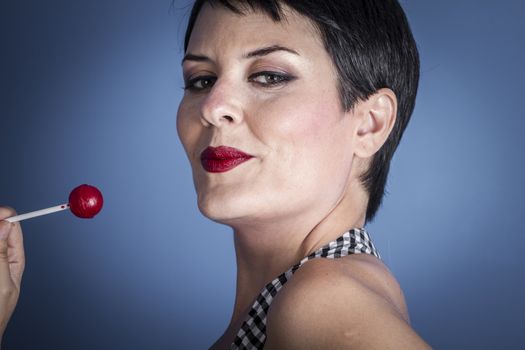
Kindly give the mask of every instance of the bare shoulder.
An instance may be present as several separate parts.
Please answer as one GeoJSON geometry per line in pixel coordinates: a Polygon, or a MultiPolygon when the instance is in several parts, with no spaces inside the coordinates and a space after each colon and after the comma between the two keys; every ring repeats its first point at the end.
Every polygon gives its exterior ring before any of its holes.
{"type": "Polygon", "coordinates": [[[423,349],[429,348],[409,325],[407,310],[401,288],[386,266],[377,258],[364,254],[358,254],[336,259],[314,259],[305,263],[283,287],[272,302],[267,319],[267,340],[264,349],[319,349],[323,348],[338,349],[423,349]]]}

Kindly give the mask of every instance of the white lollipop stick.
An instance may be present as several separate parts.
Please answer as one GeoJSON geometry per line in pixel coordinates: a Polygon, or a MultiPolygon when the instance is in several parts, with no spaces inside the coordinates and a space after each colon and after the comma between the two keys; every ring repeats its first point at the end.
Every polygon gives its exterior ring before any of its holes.
{"type": "Polygon", "coordinates": [[[64,210],[69,209],[69,205],[70,204],[66,203],[64,204],[52,207],[23,214],[22,214],[5,219],[6,221],[11,222],[16,222],[35,217],[45,215],[56,212],[64,210]]]}

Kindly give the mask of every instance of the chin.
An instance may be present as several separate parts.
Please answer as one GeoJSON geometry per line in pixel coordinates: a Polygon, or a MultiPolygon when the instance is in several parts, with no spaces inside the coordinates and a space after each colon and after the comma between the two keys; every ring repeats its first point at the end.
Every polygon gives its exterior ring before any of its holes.
{"type": "Polygon", "coordinates": [[[225,224],[231,222],[243,217],[249,216],[255,212],[253,205],[255,203],[250,203],[246,200],[248,196],[244,196],[234,191],[223,193],[217,193],[220,191],[206,191],[208,192],[198,194],[198,208],[203,215],[211,220],[225,224]]]}
{"type": "Polygon", "coordinates": [[[295,202],[281,193],[277,196],[270,193],[259,193],[252,191],[248,191],[242,192],[238,187],[237,190],[223,191],[210,191],[198,193],[198,208],[203,215],[211,220],[234,228],[238,228],[246,224],[251,225],[255,223],[271,223],[289,216],[299,215],[308,208],[303,205],[309,201],[295,202]],[[277,211],[276,208],[282,208],[277,211]]]}

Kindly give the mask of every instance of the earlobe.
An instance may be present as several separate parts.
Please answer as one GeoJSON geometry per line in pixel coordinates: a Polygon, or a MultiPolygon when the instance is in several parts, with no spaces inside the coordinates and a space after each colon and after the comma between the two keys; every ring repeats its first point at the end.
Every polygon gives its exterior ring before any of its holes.
{"type": "Polygon", "coordinates": [[[357,138],[357,144],[355,150],[356,155],[361,158],[366,158],[370,157],[378,151],[386,141],[395,124],[397,112],[397,98],[393,91],[386,88],[379,90],[365,101],[361,102],[358,108],[359,122],[356,134],[357,138]]]}

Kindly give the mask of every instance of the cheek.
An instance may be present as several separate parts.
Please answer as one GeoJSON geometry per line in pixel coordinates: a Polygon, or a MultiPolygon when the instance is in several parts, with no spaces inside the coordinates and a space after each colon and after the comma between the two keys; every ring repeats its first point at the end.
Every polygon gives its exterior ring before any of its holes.
{"type": "Polygon", "coordinates": [[[335,172],[345,171],[340,165],[341,160],[346,161],[345,147],[341,122],[342,113],[337,107],[337,101],[333,104],[325,102],[331,99],[321,99],[318,97],[310,99],[311,103],[305,103],[308,99],[301,101],[289,102],[280,108],[277,103],[270,113],[265,113],[266,117],[258,120],[265,120],[259,126],[261,132],[260,136],[264,143],[268,145],[271,150],[271,175],[272,183],[283,193],[292,193],[300,199],[304,193],[316,193],[316,188],[325,186],[331,182],[333,178],[338,176],[335,172]]]}
{"type": "Polygon", "coordinates": [[[199,120],[193,115],[195,110],[193,106],[189,103],[183,100],[180,104],[178,109],[176,121],[177,128],[177,132],[180,140],[187,154],[187,155],[191,160],[191,155],[195,150],[196,143],[198,139],[200,130],[199,124],[199,120]]]}
{"type": "Polygon", "coordinates": [[[338,126],[341,116],[341,112],[331,104],[324,102],[317,102],[305,103],[291,103],[280,109],[278,109],[264,125],[268,131],[267,135],[269,144],[281,152],[290,153],[297,155],[317,153],[324,153],[327,147],[334,144],[334,138],[340,137],[341,130],[338,126]]]}

